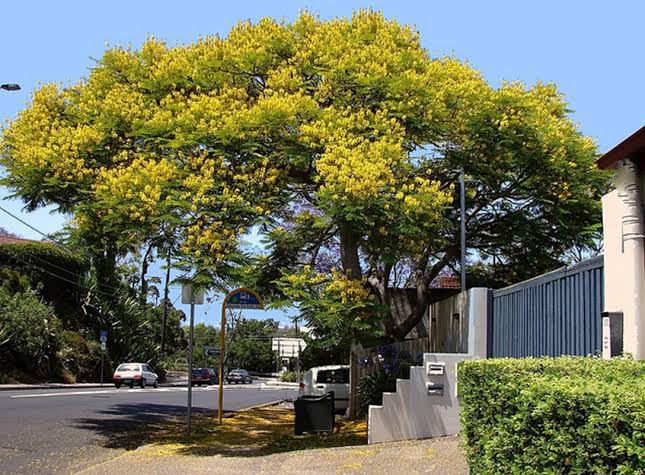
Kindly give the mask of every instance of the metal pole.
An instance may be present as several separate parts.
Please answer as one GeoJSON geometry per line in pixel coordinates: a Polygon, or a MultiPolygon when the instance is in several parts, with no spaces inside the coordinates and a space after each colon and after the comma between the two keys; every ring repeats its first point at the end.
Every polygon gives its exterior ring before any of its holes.
{"type": "Polygon", "coordinates": [[[188,354],[188,374],[187,419],[187,432],[189,436],[191,433],[191,424],[192,402],[192,378],[193,356],[194,323],[194,309],[195,305],[194,300],[194,291],[191,290],[190,318],[189,329],[188,354]]]}
{"type": "Polygon", "coordinates": [[[461,290],[466,291],[466,270],[465,266],[466,256],[466,240],[465,217],[465,174],[463,168],[460,174],[460,227],[461,225],[460,234],[460,238],[461,260],[460,264],[461,278],[461,290]]]}
{"type": "Polygon", "coordinates": [[[223,410],[223,375],[224,369],[225,347],[225,335],[226,313],[226,306],[229,296],[226,295],[222,304],[221,324],[220,333],[220,350],[219,373],[219,383],[218,406],[218,420],[220,425],[222,424],[223,410]]]}
{"type": "Polygon", "coordinates": [[[105,352],[102,348],[101,353],[101,364],[100,385],[103,386],[104,382],[104,354],[105,352]]]}
{"type": "Polygon", "coordinates": [[[280,373],[281,365],[280,343],[280,340],[278,340],[278,347],[277,351],[278,353],[276,367],[276,371],[278,374],[280,373]]]}
{"type": "MultiPolygon", "coordinates": [[[[300,371],[300,359],[301,347],[299,339],[298,342],[298,349],[296,361],[296,374],[297,382],[299,383],[301,382],[300,371]]],[[[300,339],[299,338],[298,318],[296,318],[295,321],[295,330],[296,338],[300,339]]]]}

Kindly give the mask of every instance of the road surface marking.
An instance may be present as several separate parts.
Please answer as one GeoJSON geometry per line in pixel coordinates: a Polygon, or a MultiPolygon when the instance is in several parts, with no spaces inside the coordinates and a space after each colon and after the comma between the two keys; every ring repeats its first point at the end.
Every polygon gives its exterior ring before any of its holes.
{"type": "MultiPolygon", "coordinates": [[[[10,398],[28,398],[45,397],[68,396],[96,395],[105,394],[137,394],[167,392],[187,392],[187,387],[167,387],[155,389],[153,388],[147,389],[136,388],[130,389],[112,389],[85,391],[72,391],[45,393],[35,393],[29,394],[11,395],[10,398]]],[[[246,386],[235,387],[225,386],[225,390],[240,390],[247,389],[272,390],[285,389],[283,388],[265,388],[257,386],[246,386]]],[[[193,391],[199,392],[210,391],[218,391],[218,386],[212,386],[208,387],[201,387],[193,388],[193,391]]]]}

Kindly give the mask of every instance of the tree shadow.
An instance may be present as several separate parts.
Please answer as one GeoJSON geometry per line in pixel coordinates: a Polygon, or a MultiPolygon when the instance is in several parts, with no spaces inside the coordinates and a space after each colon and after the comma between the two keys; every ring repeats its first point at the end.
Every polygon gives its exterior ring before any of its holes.
{"type": "Polygon", "coordinates": [[[158,455],[185,455],[239,457],[251,457],[310,449],[362,445],[367,443],[366,425],[364,421],[353,422],[339,421],[337,429],[333,434],[307,434],[299,436],[294,435],[294,419],[293,410],[273,406],[234,413],[230,412],[224,414],[224,420],[221,426],[217,423],[217,411],[197,407],[193,411],[193,430],[190,438],[185,431],[185,420],[186,410],[184,406],[158,404],[118,404],[98,413],[105,417],[76,419],[73,423],[75,427],[92,431],[101,437],[101,445],[107,448],[134,450],[147,443],[146,450],[158,455]]]}
{"type": "MultiPolygon", "coordinates": [[[[144,403],[140,404],[116,404],[107,409],[97,412],[105,417],[75,419],[72,423],[74,427],[94,432],[102,438],[101,443],[102,447],[133,450],[148,442],[160,433],[172,429],[184,433],[185,427],[186,406],[177,405],[155,404],[144,403]]],[[[201,408],[193,408],[194,416],[199,418],[209,416],[215,417],[217,411],[201,408]]],[[[224,413],[225,417],[230,417],[230,413],[224,413]]]]}
{"type": "Polygon", "coordinates": [[[190,455],[209,456],[218,455],[226,457],[252,457],[311,449],[363,445],[367,444],[366,421],[351,422],[339,420],[334,433],[317,433],[298,436],[294,434],[294,417],[293,410],[273,406],[239,412],[224,420],[222,427],[216,424],[207,416],[198,416],[193,437],[168,433],[150,441],[151,445],[167,455],[190,455]]]}

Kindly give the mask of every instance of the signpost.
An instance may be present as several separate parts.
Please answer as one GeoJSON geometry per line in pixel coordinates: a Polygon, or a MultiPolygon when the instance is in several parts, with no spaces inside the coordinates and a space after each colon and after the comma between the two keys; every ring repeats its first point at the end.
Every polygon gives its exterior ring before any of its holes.
{"type": "Polygon", "coordinates": [[[192,398],[192,377],[193,355],[194,325],[194,308],[195,304],[203,304],[203,292],[194,288],[192,284],[188,283],[183,285],[182,290],[182,304],[190,304],[190,317],[189,328],[188,351],[188,364],[187,419],[187,432],[189,436],[191,432],[192,398]]]}
{"type": "Polygon", "coordinates": [[[205,346],[204,349],[206,355],[209,356],[217,356],[221,354],[220,348],[216,347],[209,346],[205,346]]]}
{"type": "Polygon", "coordinates": [[[219,424],[222,425],[223,409],[223,379],[225,350],[226,308],[237,309],[262,309],[264,306],[262,299],[255,291],[247,288],[239,288],[229,292],[225,297],[222,304],[220,338],[220,350],[219,373],[218,415],[219,424]]]}
{"type": "Polygon", "coordinates": [[[100,382],[101,387],[104,383],[104,354],[106,350],[106,345],[108,333],[107,330],[101,330],[100,332],[101,352],[101,359],[100,382]]]}

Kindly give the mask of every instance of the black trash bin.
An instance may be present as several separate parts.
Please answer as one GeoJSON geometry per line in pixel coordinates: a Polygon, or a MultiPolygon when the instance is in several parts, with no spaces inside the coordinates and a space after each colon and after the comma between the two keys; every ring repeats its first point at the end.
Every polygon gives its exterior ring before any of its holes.
{"type": "Polygon", "coordinates": [[[295,434],[300,435],[306,432],[332,432],[334,428],[335,414],[334,392],[331,391],[322,396],[301,396],[294,402],[295,414],[295,434]]]}

